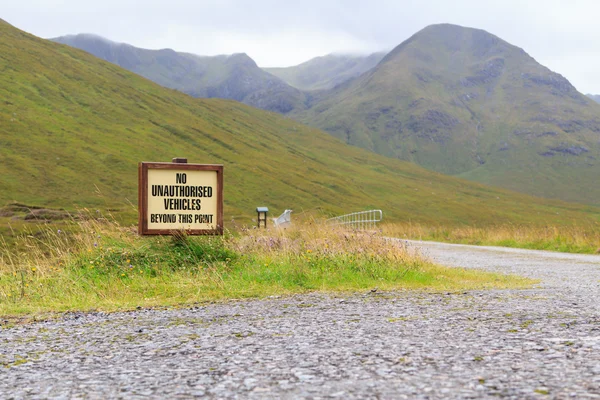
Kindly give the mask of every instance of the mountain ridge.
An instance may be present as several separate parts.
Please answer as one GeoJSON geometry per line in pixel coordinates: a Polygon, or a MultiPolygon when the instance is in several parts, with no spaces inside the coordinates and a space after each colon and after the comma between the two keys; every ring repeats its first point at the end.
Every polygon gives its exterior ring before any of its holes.
{"type": "Polygon", "coordinates": [[[52,41],[84,50],[100,58],[118,65],[166,87],[178,90],[195,97],[232,99],[256,107],[285,114],[295,108],[301,107],[305,100],[303,93],[276,77],[260,69],[246,53],[238,53],[230,55],[204,56],[181,52],[170,49],[151,50],[139,48],[125,43],[118,43],[94,34],[76,34],[49,39],[52,41]]]}

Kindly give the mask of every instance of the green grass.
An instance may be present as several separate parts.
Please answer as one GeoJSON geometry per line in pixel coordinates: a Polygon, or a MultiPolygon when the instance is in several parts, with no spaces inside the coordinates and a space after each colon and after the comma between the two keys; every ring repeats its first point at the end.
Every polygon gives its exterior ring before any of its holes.
{"type": "Polygon", "coordinates": [[[123,310],[137,307],[170,306],[216,300],[251,298],[318,291],[326,292],[365,291],[376,287],[381,290],[408,289],[439,290],[457,290],[530,286],[534,281],[521,278],[438,266],[397,243],[391,243],[380,235],[345,232],[317,222],[286,230],[250,230],[218,237],[139,237],[134,230],[103,219],[80,218],[71,234],[62,231],[48,230],[43,237],[27,235],[20,239],[27,252],[20,252],[4,248],[0,254],[0,316],[30,315],[77,310],[123,310]]]}

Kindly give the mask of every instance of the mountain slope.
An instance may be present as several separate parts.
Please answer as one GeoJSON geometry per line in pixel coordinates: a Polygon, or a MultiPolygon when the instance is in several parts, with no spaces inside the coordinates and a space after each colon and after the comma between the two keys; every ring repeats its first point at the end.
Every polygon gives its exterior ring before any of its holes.
{"type": "Polygon", "coordinates": [[[600,204],[600,188],[596,183],[600,170],[600,106],[579,93],[565,78],[540,65],[522,50],[484,31],[444,24],[430,26],[419,32],[394,49],[373,69],[359,77],[315,97],[309,110],[298,112],[295,116],[298,120],[323,129],[351,144],[372,150],[383,155],[407,160],[437,171],[540,196],[600,204]]]}
{"type": "Polygon", "coordinates": [[[597,102],[600,103],[600,95],[588,94],[587,95],[588,97],[597,102]]]}
{"type": "Polygon", "coordinates": [[[330,89],[348,80],[356,77],[376,66],[387,53],[380,52],[364,56],[332,54],[312,59],[296,66],[281,68],[264,68],[264,70],[280,78],[292,86],[302,90],[315,90],[330,89]]]}
{"type": "Polygon", "coordinates": [[[37,38],[5,24],[0,24],[0,143],[2,161],[0,165],[0,202],[16,201],[34,205],[72,208],[76,206],[117,209],[133,218],[137,189],[137,163],[141,161],[168,161],[173,157],[188,157],[190,162],[223,163],[225,167],[225,220],[252,217],[256,206],[267,205],[275,214],[286,208],[323,212],[330,215],[370,208],[382,208],[388,220],[409,220],[436,223],[495,223],[499,221],[521,223],[575,223],[597,217],[599,209],[539,199],[492,188],[427,171],[408,163],[386,158],[344,144],[331,136],[277,115],[226,100],[200,100],[163,87],[82,51],[37,38]]]}
{"type": "Polygon", "coordinates": [[[171,49],[153,50],[141,49],[127,44],[117,43],[95,35],[85,34],[58,37],[50,40],[84,50],[94,55],[145,77],[163,86],[181,91],[196,97],[233,99],[263,109],[284,113],[301,106],[305,96],[298,90],[289,86],[280,79],[261,70],[252,59],[245,54],[238,54],[209,57],[177,52],[171,49]]]}

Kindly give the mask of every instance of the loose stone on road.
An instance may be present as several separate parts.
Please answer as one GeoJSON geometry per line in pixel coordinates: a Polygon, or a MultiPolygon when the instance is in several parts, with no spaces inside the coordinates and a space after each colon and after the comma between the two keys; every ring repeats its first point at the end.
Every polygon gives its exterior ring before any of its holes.
{"type": "Polygon", "coordinates": [[[469,291],[464,293],[370,292],[353,295],[314,294],[274,299],[230,302],[175,310],[141,310],[124,313],[70,313],[57,320],[0,328],[0,374],[0,398],[184,398],[207,396],[222,398],[511,398],[600,398],[600,257],[505,249],[413,242],[410,246],[421,247],[423,253],[443,264],[518,274],[542,280],[535,289],[520,290],[469,291]]]}

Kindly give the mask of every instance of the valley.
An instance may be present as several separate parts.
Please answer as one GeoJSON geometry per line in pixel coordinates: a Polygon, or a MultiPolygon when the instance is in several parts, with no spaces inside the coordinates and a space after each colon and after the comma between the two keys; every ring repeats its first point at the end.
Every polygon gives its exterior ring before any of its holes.
{"type": "Polygon", "coordinates": [[[4,105],[0,109],[0,133],[4,162],[0,165],[1,201],[49,208],[110,210],[128,221],[135,220],[137,191],[137,164],[142,161],[167,161],[176,156],[185,156],[192,162],[225,164],[225,224],[250,224],[256,207],[266,203],[275,215],[290,207],[297,213],[326,217],[369,208],[384,209],[386,219],[441,224],[488,224],[500,221],[539,224],[574,224],[597,219],[597,209],[589,206],[542,199],[490,187],[426,170],[411,163],[383,156],[346,144],[333,136],[290,119],[230,100],[196,99],[178,91],[165,88],[83,51],[37,38],[7,24],[0,24],[0,94],[4,105]]]}
{"type": "Polygon", "coordinates": [[[447,24],[427,26],[389,52],[360,56],[329,55],[311,60],[294,67],[260,69],[245,53],[229,56],[202,57],[166,50],[154,51],[139,49],[84,35],[62,37],[53,40],[79,47],[164,85],[198,97],[221,97],[234,99],[256,107],[284,114],[304,124],[324,130],[346,143],[389,157],[408,161],[437,172],[537,196],[595,205],[599,205],[600,189],[594,182],[600,171],[600,105],[577,91],[566,78],[539,64],[523,50],[486,31],[447,24]]]}
{"type": "Polygon", "coordinates": [[[600,93],[593,39],[596,4],[539,3],[538,7],[507,4],[400,2],[131,2],[23,2],[9,3],[0,20],[0,358],[0,398],[322,398],[587,398],[600,392],[598,295],[600,291],[600,97],[576,89],[600,93]],[[122,44],[91,33],[81,33],[81,28],[131,42],[122,44]],[[488,31],[438,21],[480,25],[488,31]]]}

